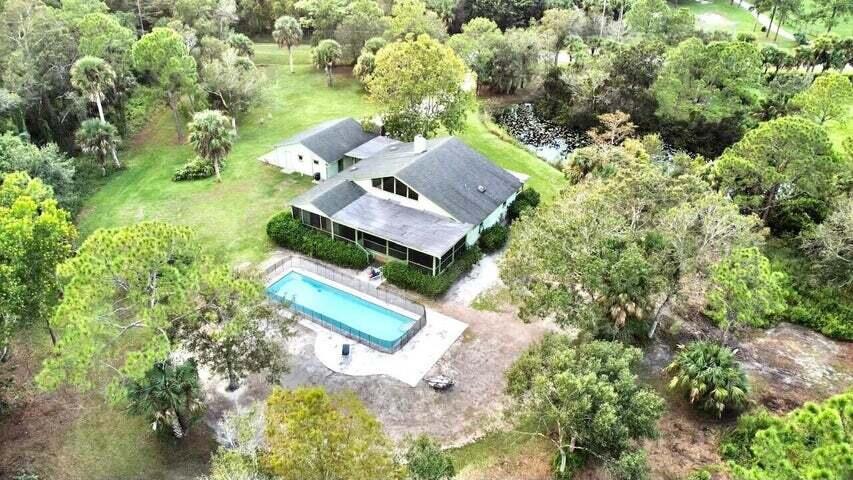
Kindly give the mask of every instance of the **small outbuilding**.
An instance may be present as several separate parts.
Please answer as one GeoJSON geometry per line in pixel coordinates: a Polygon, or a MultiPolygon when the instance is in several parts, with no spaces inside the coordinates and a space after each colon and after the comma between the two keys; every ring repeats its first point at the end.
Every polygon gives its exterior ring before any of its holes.
{"type": "Polygon", "coordinates": [[[260,160],[279,167],[287,173],[298,173],[311,176],[319,180],[324,180],[344,171],[373,152],[381,150],[394,141],[365,131],[360,123],[352,118],[341,118],[324,122],[281,142],[270,152],[262,156],[260,160]]]}

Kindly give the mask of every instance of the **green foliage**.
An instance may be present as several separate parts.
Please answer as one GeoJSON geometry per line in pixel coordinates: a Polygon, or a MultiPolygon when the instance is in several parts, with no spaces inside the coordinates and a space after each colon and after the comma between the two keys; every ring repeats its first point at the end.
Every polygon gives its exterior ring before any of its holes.
{"type": "Polygon", "coordinates": [[[441,274],[433,276],[403,262],[393,260],[384,265],[382,270],[384,278],[390,283],[398,287],[415,291],[430,298],[437,298],[444,294],[461,276],[470,271],[483,255],[478,247],[471,247],[461,255],[441,274]]]}
{"type": "Polygon", "coordinates": [[[495,22],[486,18],[474,18],[462,26],[462,33],[451,36],[447,43],[472,72],[476,73],[477,89],[483,83],[490,83],[495,50],[502,34],[495,22]]]}
{"type": "MultiPolygon", "coordinates": [[[[88,119],[81,123],[79,130],[75,133],[75,139],[83,152],[88,154],[93,155],[104,176],[107,172],[106,168],[109,161],[108,159],[111,154],[115,156],[115,150],[122,140],[117,129],[111,123],[97,119],[88,119]]],[[[113,157],[118,168],[120,165],[116,157],[113,157]]]]}
{"type": "Polygon", "coordinates": [[[772,269],[769,260],[755,247],[734,250],[731,254],[714,267],[712,273],[712,288],[707,297],[708,307],[705,312],[724,330],[723,343],[730,329],[743,325],[758,327],[763,327],[769,324],[774,315],[781,313],[786,307],[783,285],[785,274],[772,269]]]}
{"type": "Polygon", "coordinates": [[[435,135],[442,127],[450,133],[458,132],[462,127],[471,97],[462,87],[465,76],[465,66],[452,50],[426,35],[410,38],[387,45],[377,53],[374,72],[367,85],[372,99],[382,106],[389,135],[409,142],[418,134],[429,136],[435,135]]]}
{"type": "Polygon", "coordinates": [[[228,45],[236,50],[240,56],[249,57],[253,57],[255,53],[254,44],[249,37],[241,33],[233,33],[228,36],[227,41],[228,45]]]}
{"type": "Polygon", "coordinates": [[[524,319],[554,317],[558,323],[580,327],[586,334],[611,339],[627,325],[633,330],[651,320],[653,333],[660,309],[681,293],[682,280],[699,272],[705,277],[714,263],[737,245],[753,246],[760,241],[755,217],[742,216],[732,202],[711,190],[709,185],[691,173],[672,175],[660,165],[651,163],[639,142],[628,141],[616,157],[618,161],[606,178],[592,177],[563,191],[559,200],[516,221],[513,227],[513,238],[501,267],[501,276],[520,305],[519,315],[524,319]]]}
{"type": "Polygon", "coordinates": [[[366,87],[370,77],[375,69],[375,54],[368,51],[364,51],[358,56],[356,64],[353,70],[353,75],[366,87]]]}
{"type": "Polygon", "coordinates": [[[284,480],[326,479],[331,478],[356,478],[368,480],[387,480],[400,479],[402,471],[395,461],[390,442],[383,433],[382,426],[352,393],[327,394],[323,388],[299,388],[291,391],[275,388],[267,401],[266,416],[266,433],[268,452],[264,458],[266,466],[271,473],[284,480]]]}
{"type": "Polygon", "coordinates": [[[198,284],[193,287],[196,309],[180,319],[174,337],[182,341],[184,346],[192,353],[200,364],[216,374],[226,376],[229,380],[228,391],[238,389],[240,379],[251,373],[266,372],[271,383],[287,370],[284,354],[279,344],[289,337],[290,321],[278,315],[268,302],[260,279],[233,272],[228,266],[211,266],[212,259],[202,268],[198,278],[198,284]]]}
{"type": "MultiPolygon", "coordinates": [[[[181,181],[194,180],[212,177],[215,173],[214,168],[212,163],[199,157],[195,157],[194,159],[183,166],[174,173],[172,177],[173,181],[181,181]]],[[[222,164],[224,167],[224,162],[222,164]]]]}
{"type": "Polygon", "coordinates": [[[221,170],[224,160],[230,152],[233,146],[235,138],[235,133],[232,128],[230,119],[219,111],[213,110],[206,110],[194,114],[192,121],[188,126],[189,132],[189,141],[197,155],[212,165],[218,181],[221,181],[221,170]]]}
{"type": "Polygon", "coordinates": [[[782,422],[780,418],[772,414],[762,407],[740,416],[735,427],[725,433],[720,444],[720,452],[723,459],[729,461],[740,464],[748,464],[753,462],[755,457],[751,449],[751,445],[755,438],[756,433],[774,426],[779,426],[782,422]]]}
{"type": "MultiPolygon", "coordinates": [[[[711,166],[711,174],[717,186],[732,197],[735,202],[745,210],[759,215],[777,234],[783,225],[780,211],[790,217],[802,200],[809,200],[828,205],[838,193],[837,176],[841,172],[842,165],[825,130],[813,122],[801,117],[782,117],[761,124],[724,152],[711,166]]],[[[796,223],[793,227],[794,233],[809,225],[809,221],[796,223]]],[[[823,218],[813,218],[807,215],[808,220],[816,223],[823,218]]]]}
{"type": "Polygon", "coordinates": [[[272,35],[278,46],[282,48],[287,47],[289,56],[290,73],[294,73],[293,66],[293,58],[292,49],[301,41],[303,33],[299,21],[291,16],[284,15],[275,20],[274,28],[272,35]]]}
{"type": "Polygon", "coordinates": [[[502,248],[506,244],[509,234],[509,228],[500,224],[496,224],[482,231],[478,240],[478,245],[483,252],[488,254],[496,251],[502,248]]]}
{"type": "Polygon", "coordinates": [[[134,89],[127,102],[126,109],[126,127],[128,134],[134,134],[140,131],[151,119],[153,112],[162,106],[162,95],[156,88],[147,86],[139,86],[134,89]]]}
{"type": "Polygon", "coordinates": [[[800,114],[820,124],[830,120],[844,121],[849,115],[850,107],[853,103],[853,85],[848,77],[840,73],[830,72],[816,78],[812,84],[804,91],[794,96],[791,101],[793,107],[799,110],[800,114]]]}
{"type": "Polygon", "coordinates": [[[454,478],[456,473],[453,463],[452,458],[443,452],[438,444],[427,436],[422,435],[416,438],[405,453],[406,464],[409,476],[413,480],[450,480],[454,478]]]}
{"type": "Polygon", "coordinates": [[[130,412],[146,417],[151,423],[153,430],[164,433],[168,432],[178,438],[183,438],[193,423],[201,416],[202,406],[202,393],[196,365],[192,358],[177,366],[170,360],[156,363],[139,381],[132,380],[126,381],[127,396],[130,412]]]}
{"type": "Polygon", "coordinates": [[[853,392],[847,392],[830,398],[819,404],[809,402],[783,417],[756,419],[748,418],[738,425],[733,440],[731,435],[724,444],[724,455],[731,459],[730,466],[733,476],[737,480],[797,480],[805,478],[814,479],[841,480],[853,477],[853,450],[850,428],[853,392]]]}
{"type": "Polygon", "coordinates": [[[650,478],[647,462],[647,456],[643,450],[636,450],[623,453],[619,458],[611,462],[607,465],[607,469],[613,480],[649,480],[650,478]]]}
{"type": "Polygon", "coordinates": [[[541,18],[544,5],[559,5],[559,2],[545,2],[533,0],[470,0],[466,2],[466,8],[469,18],[481,17],[493,19],[502,29],[508,29],[512,27],[522,27],[527,26],[531,19],[541,18]]]}
{"type": "Polygon", "coordinates": [[[355,0],[348,3],[344,18],[335,30],[335,39],[342,45],[342,60],[348,64],[354,64],[366,43],[368,39],[379,37],[384,33],[388,25],[388,21],[381,6],[374,0],[355,0]]]}
{"type": "Polygon", "coordinates": [[[647,37],[657,38],[665,41],[670,44],[675,44],[692,36],[695,30],[695,19],[692,13],[684,8],[670,8],[665,0],[636,0],[625,15],[625,21],[631,29],[642,34],[647,37]]]}
{"type": "Polygon", "coordinates": [[[629,470],[636,470],[637,458],[619,458],[631,450],[635,441],[656,436],[656,423],[663,410],[663,400],[651,390],[639,386],[633,370],[641,359],[641,351],[618,342],[596,341],[574,345],[567,335],[548,334],[519,358],[507,371],[507,392],[513,399],[511,413],[519,419],[519,425],[532,426],[534,432],[548,437],[559,452],[561,459],[554,472],[564,474],[571,454],[602,460],[616,460],[629,470]]]}
{"type": "Polygon", "coordinates": [[[437,40],[443,40],[447,36],[446,27],[436,13],[428,9],[422,0],[401,0],[395,2],[392,8],[391,17],[388,33],[391,39],[404,39],[409,35],[418,36],[426,34],[437,40]]]}
{"type": "Polygon", "coordinates": [[[3,253],[0,257],[0,362],[5,360],[9,340],[16,327],[25,325],[44,324],[50,329],[50,316],[60,297],[60,290],[55,273],[57,265],[72,256],[72,246],[77,233],[69,214],[58,206],[49,187],[40,180],[31,178],[25,171],[0,175],[0,249],[3,253]]]}
{"type": "Polygon", "coordinates": [[[853,276],[850,271],[853,266],[853,198],[845,198],[840,204],[837,210],[830,215],[823,223],[806,232],[801,236],[803,249],[813,261],[812,265],[813,271],[819,280],[831,286],[853,293],[853,276]]]}
{"type": "Polygon", "coordinates": [[[686,346],[682,346],[675,358],[666,368],[666,372],[672,375],[669,388],[682,390],[691,402],[708,411],[713,411],[720,417],[726,409],[735,410],[741,409],[747,405],[749,389],[747,377],[735,357],[735,352],[724,346],[708,341],[694,341],[686,346]]]}
{"type": "Polygon", "coordinates": [[[62,263],[57,269],[63,295],[52,321],[58,333],[58,341],[52,355],[44,361],[42,369],[36,377],[37,384],[46,389],[55,389],[64,384],[90,389],[94,379],[112,379],[112,398],[117,399],[121,397],[120,381],[142,379],[153,364],[164,361],[172,349],[171,339],[163,333],[172,325],[173,319],[186,313],[186,285],[198,253],[190,229],[162,223],[146,222],[121,228],[99,230],[91,234],[80,247],[76,256],[62,263]]]}
{"type": "Polygon", "coordinates": [[[197,69],[196,61],[191,55],[181,35],[171,29],[159,27],[142,36],[132,47],[133,66],[139,71],[149,75],[162,94],[173,113],[178,139],[182,140],[183,135],[182,124],[178,116],[178,109],[181,96],[195,87],[197,80],[197,69]]]}
{"type": "Polygon", "coordinates": [[[327,84],[330,88],[333,84],[332,69],[341,59],[343,54],[340,44],[336,41],[331,39],[321,40],[316,47],[312,49],[312,63],[318,68],[324,69],[327,75],[327,84]]]}
{"type": "Polygon", "coordinates": [[[272,217],[269,221],[266,228],[267,235],[278,245],[334,264],[349,268],[360,269],[366,268],[370,263],[370,256],[363,250],[351,243],[343,241],[335,240],[329,235],[318,232],[303,225],[297,220],[293,218],[291,212],[282,212],[272,217]]]}
{"type": "Polygon", "coordinates": [[[103,114],[101,102],[105,96],[105,91],[115,86],[116,76],[115,72],[110,65],[101,58],[90,56],[84,56],[77,60],[70,70],[71,84],[91,101],[97,103],[99,112],[102,117],[103,114]]]}
{"type": "Polygon", "coordinates": [[[236,130],[236,119],[238,115],[247,111],[254,101],[263,79],[263,74],[259,71],[251,60],[244,56],[240,56],[238,51],[232,48],[227,48],[220,57],[204,64],[202,68],[201,75],[203,86],[210,96],[212,105],[223,110],[233,119],[232,125],[236,130]]]}
{"type": "Polygon", "coordinates": [[[736,120],[750,111],[758,102],[761,79],[761,54],[755,45],[738,41],[716,42],[705,45],[697,38],[689,38],[666,52],[664,64],[652,88],[659,105],[657,115],[665,121],[694,123],[701,121],[713,123],[736,120]]]}
{"type": "Polygon", "coordinates": [[[508,217],[510,220],[514,220],[520,217],[523,212],[534,209],[541,203],[541,197],[538,191],[531,187],[527,187],[518,194],[513,202],[508,209],[508,217]]]}
{"type": "Polygon", "coordinates": [[[52,143],[39,147],[33,144],[24,142],[21,138],[10,133],[0,134],[0,175],[6,174],[18,171],[25,172],[32,178],[38,178],[51,188],[59,205],[63,208],[69,210],[76,210],[79,205],[79,196],[78,187],[75,183],[75,168],[72,160],[59,151],[58,147],[52,143]]]}

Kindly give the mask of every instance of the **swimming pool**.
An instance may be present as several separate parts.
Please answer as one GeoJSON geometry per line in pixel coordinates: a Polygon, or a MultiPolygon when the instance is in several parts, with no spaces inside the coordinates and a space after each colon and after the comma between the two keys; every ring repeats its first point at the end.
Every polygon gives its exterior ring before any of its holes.
{"type": "Polygon", "coordinates": [[[386,351],[392,351],[400,347],[413,335],[412,330],[416,325],[416,319],[389,309],[361,297],[342,290],[322,281],[294,270],[292,270],[266,288],[268,294],[274,299],[287,302],[290,309],[303,314],[312,320],[351,338],[386,351]]]}

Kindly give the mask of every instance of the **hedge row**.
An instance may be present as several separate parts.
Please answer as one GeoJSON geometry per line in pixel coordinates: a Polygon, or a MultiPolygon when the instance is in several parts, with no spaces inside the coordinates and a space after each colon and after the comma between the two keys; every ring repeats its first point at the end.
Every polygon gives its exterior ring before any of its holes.
{"type": "Polygon", "coordinates": [[[439,275],[433,276],[425,273],[403,262],[397,261],[390,261],[382,269],[384,276],[388,282],[401,288],[415,291],[425,296],[434,298],[440,296],[446,292],[458,278],[470,271],[475,264],[483,257],[479,248],[475,246],[469,249],[453,262],[449,268],[439,275]]]}
{"type": "Polygon", "coordinates": [[[297,220],[293,218],[291,212],[282,212],[271,218],[267,225],[267,235],[278,245],[330,263],[349,268],[360,269],[366,268],[370,264],[371,260],[369,254],[352,243],[333,239],[330,235],[319,232],[303,225],[297,220]]]}

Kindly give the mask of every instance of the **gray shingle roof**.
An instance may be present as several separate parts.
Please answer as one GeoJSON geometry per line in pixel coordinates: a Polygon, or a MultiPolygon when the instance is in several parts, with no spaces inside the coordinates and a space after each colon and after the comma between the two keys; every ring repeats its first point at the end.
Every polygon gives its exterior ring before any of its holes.
{"type": "Polygon", "coordinates": [[[352,118],[341,118],[324,122],[298,134],[282,142],[276,146],[285,146],[297,144],[302,144],[327,162],[335,162],[344,157],[346,153],[368,142],[378,135],[365,132],[360,124],[352,118]]]}
{"type": "Polygon", "coordinates": [[[446,217],[404,206],[396,202],[371,195],[363,195],[330,217],[334,221],[426,253],[433,256],[440,257],[449,250],[472,229],[473,225],[457,222],[446,217]]]}
{"type": "Polygon", "coordinates": [[[398,141],[386,136],[378,136],[346,153],[346,156],[361,160],[368,158],[375,155],[391,145],[401,143],[398,141]]]}
{"type": "Polygon", "coordinates": [[[413,143],[400,144],[387,148],[375,156],[358,164],[359,169],[352,173],[354,178],[361,179],[389,176],[395,176],[415,190],[442,208],[459,221],[475,225],[482,221],[522,186],[521,180],[509,172],[497,166],[473,149],[454,137],[445,137],[428,141],[426,151],[418,153],[413,151],[413,143]]]}

